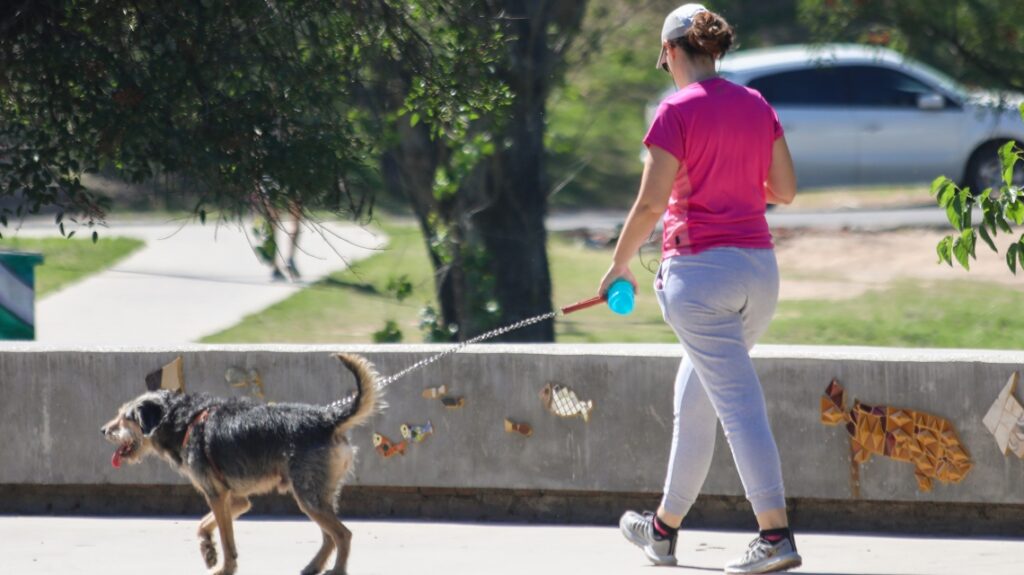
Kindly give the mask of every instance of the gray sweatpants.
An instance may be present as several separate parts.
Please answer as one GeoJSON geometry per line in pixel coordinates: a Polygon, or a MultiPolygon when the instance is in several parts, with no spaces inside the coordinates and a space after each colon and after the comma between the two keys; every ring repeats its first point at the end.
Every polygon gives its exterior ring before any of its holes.
{"type": "Polygon", "coordinates": [[[662,504],[670,514],[685,515],[695,501],[709,470],[714,450],[717,421],[721,422],[748,499],[756,513],[785,507],[784,490],[778,450],[769,425],[763,392],[748,351],[768,327],[777,303],[779,279],[774,251],[769,249],[713,248],[696,255],[676,256],[663,261],[655,282],[655,289],[666,321],[674,330],[686,351],[675,381],[674,433],[662,504]]]}

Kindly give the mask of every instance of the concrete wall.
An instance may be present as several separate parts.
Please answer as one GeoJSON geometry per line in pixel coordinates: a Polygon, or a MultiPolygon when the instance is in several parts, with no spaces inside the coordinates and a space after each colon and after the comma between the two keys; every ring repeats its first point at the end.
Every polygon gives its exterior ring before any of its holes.
{"type": "MultiPolygon", "coordinates": [[[[390,407],[369,426],[352,432],[360,451],[353,484],[367,487],[489,489],[589,492],[659,493],[671,435],[673,382],[680,351],[673,345],[480,345],[404,377],[387,390],[390,407]],[[571,385],[581,397],[597,404],[590,422],[552,417],[543,409],[537,393],[548,381],[571,385]],[[371,434],[375,431],[398,440],[400,423],[423,423],[430,419],[437,432],[424,443],[413,445],[406,456],[382,460],[372,449],[371,434]],[[419,394],[425,388],[443,384],[467,399],[464,409],[449,410],[419,394]],[[531,439],[504,433],[505,417],[534,426],[531,439]]],[[[257,368],[262,375],[268,400],[324,403],[351,389],[351,377],[327,353],[342,349],[366,354],[387,376],[444,347],[432,346],[193,346],[171,349],[51,349],[32,344],[3,344],[0,353],[0,486],[172,485],[184,482],[159,459],[116,470],[109,465],[113,448],[100,437],[99,428],[123,402],[144,391],[143,376],[182,354],[187,389],[222,395],[245,393],[224,383],[228,367],[257,368]]],[[[1024,352],[1004,352],[760,346],[754,353],[782,458],[788,496],[795,499],[849,501],[857,499],[851,485],[848,442],[844,430],[819,423],[819,398],[831,378],[838,377],[846,388],[849,399],[926,411],[951,420],[976,465],[962,484],[936,484],[931,494],[918,492],[911,465],[876,457],[860,468],[860,499],[916,503],[1024,504],[1024,461],[1001,455],[981,420],[1012,372],[1024,368],[1024,352]]],[[[722,433],[704,492],[727,497],[744,494],[722,433]]]]}

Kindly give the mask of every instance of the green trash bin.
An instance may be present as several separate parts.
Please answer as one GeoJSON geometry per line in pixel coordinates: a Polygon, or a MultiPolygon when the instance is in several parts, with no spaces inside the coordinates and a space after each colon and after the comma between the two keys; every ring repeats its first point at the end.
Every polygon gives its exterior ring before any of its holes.
{"type": "Polygon", "coordinates": [[[35,340],[35,315],[34,311],[35,293],[34,268],[43,262],[43,254],[11,251],[0,251],[0,340],[35,340]]]}

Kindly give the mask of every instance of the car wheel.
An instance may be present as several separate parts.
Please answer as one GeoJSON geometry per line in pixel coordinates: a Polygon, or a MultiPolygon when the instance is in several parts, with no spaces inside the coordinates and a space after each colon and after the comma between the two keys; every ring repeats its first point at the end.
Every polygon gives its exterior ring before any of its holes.
{"type": "MultiPolygon", "coordinates": [[[[1005,140],[986,143],[975,151],[968,165],[967,174],[965,185],[969,186],[973,194],[978,194],[986,189],[990,188],[997,193],[1003,185],[1002,166],[998,153],[1000,147],[1005,144],[1005,140]]],[[[1014,171],[1013,182],[1014,186],[1024,186],[1024,165],[1018,163],[1014,171]]]]}

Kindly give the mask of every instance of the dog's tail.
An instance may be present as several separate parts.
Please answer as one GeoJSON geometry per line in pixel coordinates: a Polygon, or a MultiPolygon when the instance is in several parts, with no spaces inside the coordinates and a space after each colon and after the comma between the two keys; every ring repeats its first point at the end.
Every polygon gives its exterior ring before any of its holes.
{"type": "Polygon", "coordinates": [[[336,431],[343,434],[350,429],[363,424],[383,407],[382,392],[377,386],[379,375],[371,362],[361,356],[350,354],[338,353],[334,355],[356,376],[357,392],[352,402],[345,406],[337,408],[339,410],[336,416],[336,431]]]}

